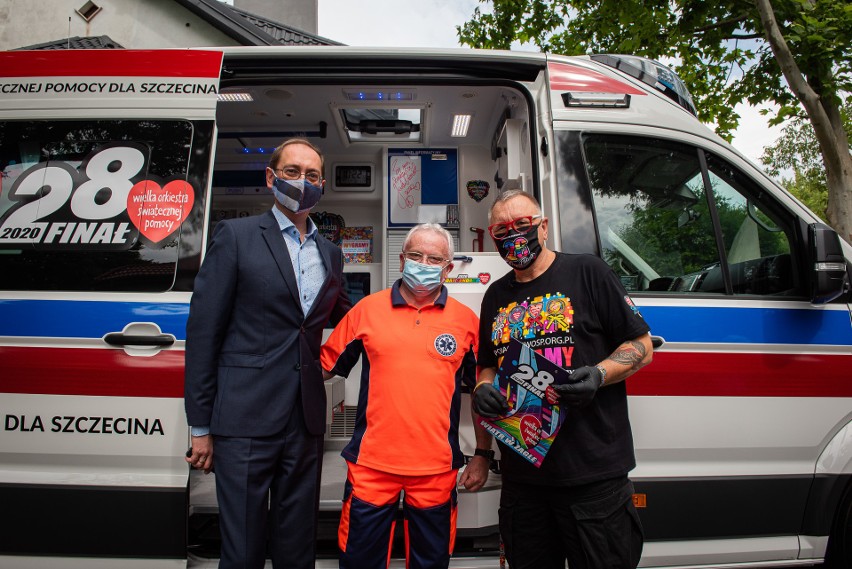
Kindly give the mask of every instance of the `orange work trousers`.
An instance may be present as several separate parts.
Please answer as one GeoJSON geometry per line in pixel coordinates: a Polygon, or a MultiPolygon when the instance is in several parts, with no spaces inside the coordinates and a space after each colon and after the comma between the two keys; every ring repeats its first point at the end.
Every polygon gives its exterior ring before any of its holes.
{"type": "Polygon", "coordinates": [[[442,569],[448,567],[455,539],[457,512],[457,470],[438,474],[418,476],[399,475],[376,470],[347,461],[348,472],[338,536],[341,569],[386,569],[389,565],[400,496],[404,492],[403,509],[406,564],[407,569],[442,569]]]}

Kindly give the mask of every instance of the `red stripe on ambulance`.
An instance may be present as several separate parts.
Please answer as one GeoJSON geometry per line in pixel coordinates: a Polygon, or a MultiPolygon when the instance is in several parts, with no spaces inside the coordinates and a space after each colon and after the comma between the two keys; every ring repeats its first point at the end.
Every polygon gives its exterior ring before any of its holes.
{"type": "Polygon", "coordinates": [[[652,364],[627,380],[628,395],[642,396],[709,396],[732,397],[852,397],[852,380],[848,371],[852,368],[852,355],[843,354],[704,353],[659,351],[654,353],[652,364]]]}
{"type": "Polygon", "coordinates": [[[3,370],[0,374],[0,392],[7,393],[99,396],[182,398],[184,381],[184,352],[180,350],[163,351],[150,357],[130,356],[120,349],[33,348],[29,347],[0,347],[0,359],[3,363],[3,370]],[[33,362],[44,362],[37,365],[33,362]]]}
{"type": "Polygon", "coordinates": [[[646,93],[626,83],[609,77],[599,72],[574,65],[552,62],[547,65],[550,79],[550,89],[556,91],[568,91],[640,95],[644,96],[646,93]]]}
{"type": "MultiPolygon", "coordinates": [[[[655,352],[652,365],[627,380],[628,394],[636,396],[801,397],[852,397],[852,383],[847,370],[852,369],[852,355],[664,352],[655,352]],[[814,369],[820,370],[819,376],[814,375],[814,369]]],[[[151,357],[128,356],[123,350],[107,349],[0,347],[0,358],[4,363],[0,381],[0,392],[11,393],[137,397],[183,397],[183,376],[184,352],[177,350],[163,351],[151,357]],[[53,373],[44,373],[44,368],[34,366],[33,361],[48,361],[53,363],[53,373]]]]}
{"type": "Polygon", "coordinates": [[[0,77],[172,77],[219,78],[223,53],[213,51],[179,50],[142,50],[138,51],[116,50],[88,50],[81,56],[80,50],[59,51],[55,50],[33,51],[0,52],[0,77]]]}

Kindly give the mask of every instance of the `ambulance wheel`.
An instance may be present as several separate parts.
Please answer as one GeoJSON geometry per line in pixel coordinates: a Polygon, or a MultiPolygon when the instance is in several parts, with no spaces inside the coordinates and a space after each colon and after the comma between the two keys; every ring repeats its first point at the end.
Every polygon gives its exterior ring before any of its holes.
{"type": "Polygon", "coordinates": [[[852,485],[845,492],[836,516],[828,543],[824,569],[847,569],[852,567],[852,485]]]}

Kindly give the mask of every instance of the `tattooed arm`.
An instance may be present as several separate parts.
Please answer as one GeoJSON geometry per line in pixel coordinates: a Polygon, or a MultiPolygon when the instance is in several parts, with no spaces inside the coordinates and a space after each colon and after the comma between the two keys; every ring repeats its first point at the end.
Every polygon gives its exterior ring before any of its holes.
{"type": "Polygon", "coordinates": [[[623,343],[607,358],[598,365],[606,371],[604,386],[622,381],[652,361],[653,350],[649,332],[641,336],[623,343]]]}

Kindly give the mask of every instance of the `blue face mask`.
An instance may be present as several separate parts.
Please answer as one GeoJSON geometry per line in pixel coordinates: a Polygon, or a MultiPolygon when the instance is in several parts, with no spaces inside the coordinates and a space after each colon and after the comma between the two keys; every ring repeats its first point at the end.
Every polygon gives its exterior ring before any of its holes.
{"type": "Polygon", "coordinates": [[[293,180],[285,180],[275,176],[273,184],[273,192],[277,201],[285,208],[295,213],[300,213],[311,209],[317,204],[323,193],[323,187],[318,187],[303,179],[293,180]]]}
{"type": "Polygon", "coordinates": [[[405,283],[415,296],[422,297],[433,293],[442,285],[441,276],[444,267],[437,265],[431,265],[419,263],[406,259],[404,263],[402,278],[405,283]]]}

